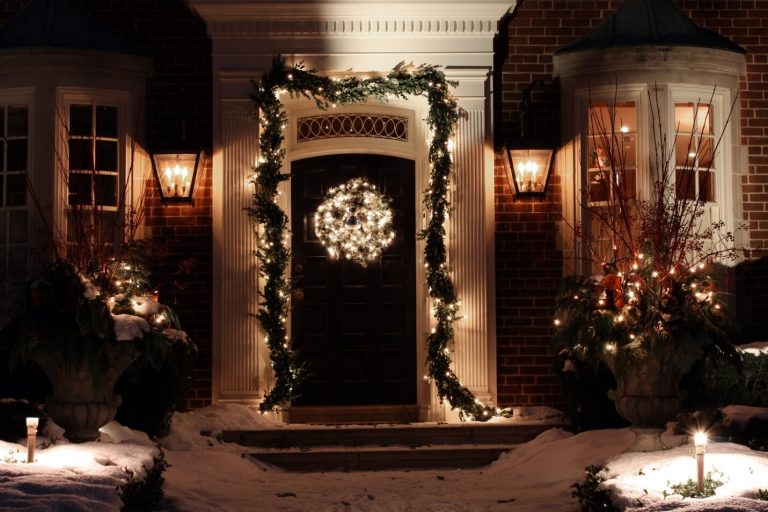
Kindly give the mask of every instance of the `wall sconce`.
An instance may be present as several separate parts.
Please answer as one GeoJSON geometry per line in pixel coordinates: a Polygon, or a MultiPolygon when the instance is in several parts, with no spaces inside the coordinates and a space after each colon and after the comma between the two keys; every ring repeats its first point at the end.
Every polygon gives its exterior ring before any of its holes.
{"type": "Polygon", "coordinates": [[[163,152],[152,152],[151,157],[153,169],[157,182],[162,203],[194,203],[194,191],[198,173],[205,159],[205,154],[201,150],[199,153],[163,152]]]}
{"type": "Polygon", "coordinates": [[[502,158],[505,170],[510,186],[515,192],[516,197],[524,197],[528,196],[539,197],[545,197],[550,175],[553,149],[516,149],[508,150],[505,146],[502,150],[502,158]]]}

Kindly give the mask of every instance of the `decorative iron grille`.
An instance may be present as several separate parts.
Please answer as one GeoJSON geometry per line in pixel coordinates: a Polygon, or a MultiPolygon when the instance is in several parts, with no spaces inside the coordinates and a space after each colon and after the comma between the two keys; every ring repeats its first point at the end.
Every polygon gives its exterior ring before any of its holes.
{"type": "Polygon", "coordinates": [[[401,141],[407,141],[408,135],[408,121],[406,117],[376,114],[346,113],[306,117],[298,119],[297,136],[297,142],[306,142],[314,140],[347,137],[362,137],[377,138],[401,141]]]}

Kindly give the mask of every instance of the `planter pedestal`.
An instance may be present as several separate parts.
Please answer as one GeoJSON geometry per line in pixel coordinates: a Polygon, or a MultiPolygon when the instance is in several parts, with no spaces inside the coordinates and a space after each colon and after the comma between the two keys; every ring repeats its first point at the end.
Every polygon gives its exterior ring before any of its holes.
{"type": "Polygon", "coordinates": [[[136,357],[129,346],[104,346],[103,353],[96,357],[83,359],[74,363],[51,353],[38,353],[34,359],[47,375],[53,387],[53,396],[47,398],[45,409],[55,423],[65,429],[64,437],[75,444],[97,440],[100,434],[99,428],[111,421],[122,401],[119,395],[114,394],[115,382],[136,357]]]}
{"type": "Polygon", "coordinates": [[[679,383],[683,375],[690,370],[690,364],[682,363],[673,351],[659,353],[640,359],[622,361],[619,366],[615,360],[606,360],[606,364],[613,372],[617,382],[617,388],[609,392],[609,397],[614,400],[617,413],[632,423],[632,428],[636,435],[636,440],[626,451],[655,451],[665,449],[660,437],[666,428],[666,423],[675,419],[680,409],[682,395],[678,388],[679,383]]]}
{"type": "Polygon", "coordinates": [[[55,423],[65,429],[64,437],[74,443],[80,443],[94,441],[100,437],[99,428],[113,420],[121,401],[119,396],[113,396],[111,402],[70,402],[53,399],[47,401],[45,408],[55,423]]]}

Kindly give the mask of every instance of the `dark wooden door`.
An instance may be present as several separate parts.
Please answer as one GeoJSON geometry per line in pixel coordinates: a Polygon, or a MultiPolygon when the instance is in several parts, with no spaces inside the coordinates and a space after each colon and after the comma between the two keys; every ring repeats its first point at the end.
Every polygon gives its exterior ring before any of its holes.
{"type": "Polygon", "coordinates": [[[293,302],[292,329],[296,347],[311,366],[311,375],[300,390],[295,405],[362,405],[411,404],[416,402],[415,276],[414,162],[405,159],[375,155],[337,155],[293,161],[291,187],[293,269],[305,294],[303,300],[293,302]],[[332,260],[314,233],[314,213],[329,189],[357,177],[364,177],[392,199],[393,223],[396,233],[395,241],[384,252],[380,260],[369,263],[367,267],[344,259],[332,260]]]}

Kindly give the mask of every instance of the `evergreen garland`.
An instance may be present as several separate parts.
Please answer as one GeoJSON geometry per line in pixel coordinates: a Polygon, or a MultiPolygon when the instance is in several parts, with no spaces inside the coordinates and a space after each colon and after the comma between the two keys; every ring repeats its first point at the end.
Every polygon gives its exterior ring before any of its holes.
{"type": "Polygon", "coordinates": [[[452,163],[447,144],[460,115],[458,105],[448,89],[457,83],[446,80],[444,73],[434,66],[424,65],[411,70],[401,62],[386,77],[333,79],[319,76],[299,63],[289,68],[281,57],[275,57],[272,69],[258,82],[253,83],[252,101],[260,111],[261,130],[259,144],[261,157],[253,177],[256,188],[248,214],[259,226],[257,255],[261,263],[259,271],[265,282],[257,316],[265,332],[276,383],[262,403],[261,410],[270,410],[283,403],[289,402],[306,372],[306,367],[294,351],[287,337],[286,322],[292,285],[285,276],[290,257],[287,242],[288,217],[278,204],[278,185],[291,176],[281,172],[285,151],[282,147],[286,116],[279,97],[285,93],[314,100],[319,109],[325,110],[340,105],[361,103],[372,97],[385,103],[389,97],[427,96],[429,106],[427,122],[432,134],[429,150],[430,173],[429,188],[425,190],[423,202],[429,216],[428,226],[418,236],[425,241],[424,256],[429,294],[434,304],[433,313],[435,325],[427,339],[427,353],[428,379],[436,384],[438,396],[460,412],[462,418],[485,420],[500,412],[485,406],[462,384],[451,368],[450,348],[454,337],[453,323],[457,318],[460,304],[448,271],[444,224],[449,208],[447,196],[452,163]]]}

